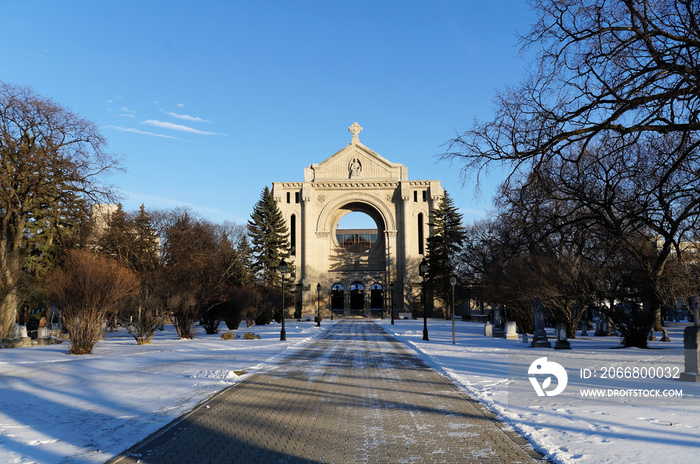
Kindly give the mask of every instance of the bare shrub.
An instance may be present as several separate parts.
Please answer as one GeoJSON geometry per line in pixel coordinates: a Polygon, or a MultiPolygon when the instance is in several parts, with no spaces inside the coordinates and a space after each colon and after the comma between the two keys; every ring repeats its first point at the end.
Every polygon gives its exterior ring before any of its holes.
{"type": "Polygon", "coordinates": [[[229,299],[228,310],[225,315],[224,320],[228,328],[232,330],[237,329],[241,321],[245,318],[248,326],[252,326],[254,324],[260,299],[260,294],[258,290],[252,286],[240,287],[232,288],[228,296],[229,299]]]}
{"type": "Polygon", "coordinates": [[[103,332],[103,324],[116,310],[123,300],[134,293],[138,287],[138,281],[133,273],[115,261],[86,250],[72,250],[67,252],[63,266],[57,269],[51,274],[48,284],[50,296],[59,309],[71,340],[70,354],[90,354],[103,332]]]}
{"type": "Polygon", "coordinates": [[[224,332],[221,336],[222,339],[227,340],[232,340],[236,338],[238,338],[237,337],[234,331],[226,331],[228,332],[224,332]]]}
{"type": "Polygon", "coordinates": [[[159,329],[163,328],[165,317],[165,310],[163,298],[156,287],[150,283],[142,283],[138,292],[135,292],[129,299],[126,308],[120,312],[119,319],[122,326],[126,327],[129,332],[134,338],[139,345],[150,344],[153,334],[159,329]]]}

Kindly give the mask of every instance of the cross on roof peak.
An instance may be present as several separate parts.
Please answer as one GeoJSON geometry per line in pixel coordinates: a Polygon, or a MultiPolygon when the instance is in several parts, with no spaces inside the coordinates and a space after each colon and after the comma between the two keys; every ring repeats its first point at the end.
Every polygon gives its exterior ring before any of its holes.
{"type": "Polygon", "coordinates": [[[356,144],[354,143],[359,143],[359,133],[364,129],[356,122],[354,122],[348,129],[353,135],[352,142],[350,143],[356,144]]]}

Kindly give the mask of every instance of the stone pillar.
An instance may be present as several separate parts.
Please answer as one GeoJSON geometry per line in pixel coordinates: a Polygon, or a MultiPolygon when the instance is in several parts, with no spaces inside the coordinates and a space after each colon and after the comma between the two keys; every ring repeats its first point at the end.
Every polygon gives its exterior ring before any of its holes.
{"type": "Polygon", "coordinates": [[[313,190],[309,182],[303,182],[300,194],[300,213],[297,217],[296,226],[299,246],[296,250],[295,262],[296,272],[296,280],[301,283],[300,294],[295,295],[295,316],[301,317],[302,313],[313,309],[313,301],[312,294],[316,288],[311,289],[313,276],[312,269],[315,269],[318,263],[314,262],[314,248],[311,243],[317,238],[315,232],[315,226],[311,213],[314,208],[312,201],[312,194],[313,190]],[[302,306],[298,308],[297,300],[302,306]]]}
{"type": "Polygon", "coordinates": [[[544,320],[544,309],[540,299],[536,298],[533,303],[532,310],[534,314],[534,329],[533,340],[531,343],[531,347],[544,347],[551,348],[551,342],[549,342],[546,334],[544,320]]]}

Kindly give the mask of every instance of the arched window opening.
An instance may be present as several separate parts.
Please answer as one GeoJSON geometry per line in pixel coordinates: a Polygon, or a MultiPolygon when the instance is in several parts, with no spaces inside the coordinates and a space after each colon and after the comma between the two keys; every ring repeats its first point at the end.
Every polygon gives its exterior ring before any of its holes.
{"type": "Polygon", "coordinates": [[[296,257],[296,217],[295,215],[291,215],[290,220],[290,235],[291,255],[296,257]]]}
{"type": "Polygon", "coordinates": [[[418,222],[417,226],[418,236],[418,254],[423,255],[424,253],[424,218],[422,213],[418,213],[418,222]]]}

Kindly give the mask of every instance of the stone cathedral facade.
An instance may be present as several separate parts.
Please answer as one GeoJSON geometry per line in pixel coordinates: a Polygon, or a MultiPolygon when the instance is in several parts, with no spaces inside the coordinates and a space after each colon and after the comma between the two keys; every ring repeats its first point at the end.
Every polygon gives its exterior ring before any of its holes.
{"type": "Polygon", "coordinates": [[[287,222],[293,253],[292,259],[296,270],[295,314],[315,313],[320,305],[326,318],[329,310],[346,315],[388,315],[392,307],[396,317],[400,313],[422,311],[421,296],[422,281],[417,268],[425,255],[431,214],[443,193],[440,182],[435,180],[408,180],[407,166],[389,161],[361,143],[358,136],[363,129],[355,122],[349,129],[352,134],[351,143],[323,161],[304,168],[304,182],[274,182],[272,191],[275,199],[287,222]],[[351,212],[365,213],[375,221],[376,229],[338,229],[340,218],[351,212]]]}

